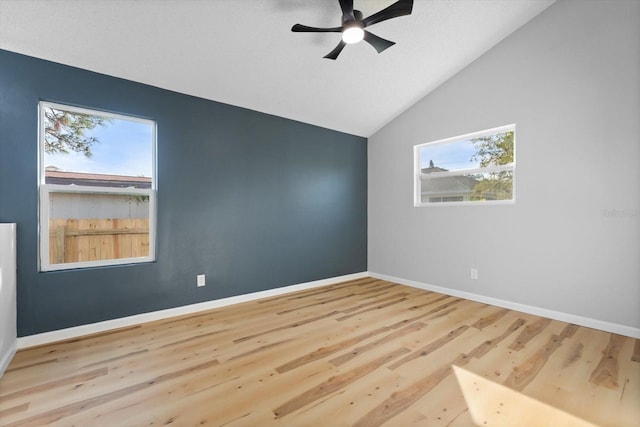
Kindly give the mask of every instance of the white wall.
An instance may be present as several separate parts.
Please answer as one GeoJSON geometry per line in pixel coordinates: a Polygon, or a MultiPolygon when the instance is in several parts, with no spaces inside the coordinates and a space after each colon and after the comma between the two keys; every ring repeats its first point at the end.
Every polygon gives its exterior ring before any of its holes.
{"type": "Polygon", "coordinates": [[[509,302],[618,326],[636,335],[640,330],[640,1],[625,0],[595,1],[559,1],[369,138],[368,271],[447,289],[457,293],[471,293],[487,300],[493,298],[509,302]],[[517,123],[516,204],[504,206],[438,207],[413,208],[412,145],[512,123],[517,123]],[[479,268],[479,281],[470,280],[470,267],[479,268]]]}
{"type": "Polygon", "coordinates": [[[16,241],[15,237],[16,229],[16,224],[0,224],[0,377],[1,377],[16,351],[17,346],[16,315],[16,241]]]}

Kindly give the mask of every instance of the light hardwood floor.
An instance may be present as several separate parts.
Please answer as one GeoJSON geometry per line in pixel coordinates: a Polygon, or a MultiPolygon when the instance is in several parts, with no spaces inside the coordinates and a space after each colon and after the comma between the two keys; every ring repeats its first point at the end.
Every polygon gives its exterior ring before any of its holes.
{"type": "Polygon", "coordinates": [[[142,426],[146,425],[289,426],[468,426],[476,425],[531,426],[640,426],[640,340],[613,334],[378,280],[367,278],[218,309],[20,351],[0,381],[0,426],[142,426]]]}

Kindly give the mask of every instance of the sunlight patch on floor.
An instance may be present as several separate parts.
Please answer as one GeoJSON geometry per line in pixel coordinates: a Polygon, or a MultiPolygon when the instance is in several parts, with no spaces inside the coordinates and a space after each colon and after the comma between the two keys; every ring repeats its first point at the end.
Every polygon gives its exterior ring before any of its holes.
{"type": "Polygon", "coordinates": [[[562,426],[567,427],[595,427],[597,426],[566,412],[537,400],[454,365],[453,368],[475,426],[502,426],[511,427],[516,425],[522,427],[562,426]]]}

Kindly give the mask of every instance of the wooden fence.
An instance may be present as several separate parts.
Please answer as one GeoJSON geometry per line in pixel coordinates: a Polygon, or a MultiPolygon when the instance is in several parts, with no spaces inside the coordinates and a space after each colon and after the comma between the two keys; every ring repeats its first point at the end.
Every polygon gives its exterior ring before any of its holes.
{"type": "Polygon", "coordinates": [[[49,221],[49,257],[51,264],[114,259],[149,256],[149,219],[120,219],[55,219],[49,221]]]}

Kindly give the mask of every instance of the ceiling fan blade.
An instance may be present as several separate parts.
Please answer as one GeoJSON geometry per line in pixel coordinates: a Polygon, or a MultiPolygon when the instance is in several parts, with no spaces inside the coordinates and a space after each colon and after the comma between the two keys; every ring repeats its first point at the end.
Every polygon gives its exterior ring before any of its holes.
{"type": "Polygon", "coordinates": [[[325,58],[335,60],[341,52],[346,45],[346,43],[345,42],[341,40],[337,46],[328,54],[323,58],[325,58]]]}
{"type": "Polygon", "coordinates": [[[370,32],[365,30],[364,40],[376,49],[379,54],[396,43],[388,40],[387,40],[375,35],[370,32]]]}
{"type": "Polygon", "coordinates": [[[340,5],[343,15],[343,19],[342,17],[343,22],[351,21],[355,21],[354,8],[353,4],[353,0],[339,0],[340,5]]]}
{"type": "Polygon", "coordinates": [[[413,0],[399,0],[386,8],[362,20],[364,27],[370,26],[370,25],[393,18],[407,15],[411,14],[413,5],[413,0]]]}
{"type": "Polygon", "coordinates": [[[323,28],[313,27],[308,26],[300,24],[295,24],[291,29],[292,32],[340,32],[342,31],[342,27],[323,28]]]}

